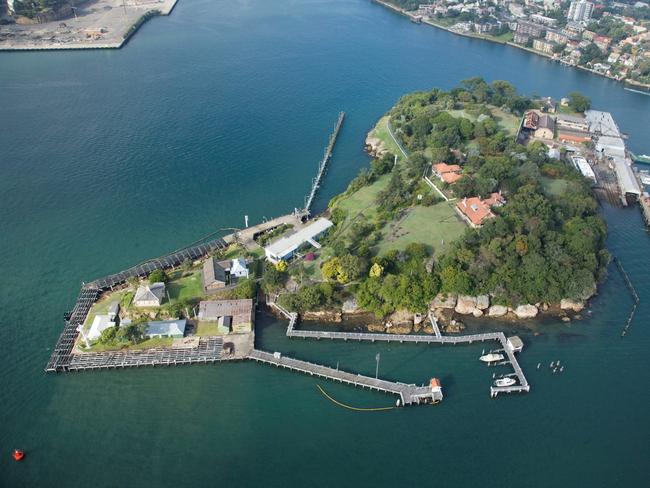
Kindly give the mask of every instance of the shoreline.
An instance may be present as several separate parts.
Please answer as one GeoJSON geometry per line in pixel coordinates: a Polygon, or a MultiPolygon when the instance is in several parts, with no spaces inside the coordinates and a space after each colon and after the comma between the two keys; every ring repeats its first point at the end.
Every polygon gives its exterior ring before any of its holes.
{"type": "MultiPolygon", "coordinates": [[[[22,52],[84,50],[111,49],[119,49],[125,46],[140,28],[152,18],[167,16],[173,12],[178,0],[159,0],[150,4],[134,4],[134,9],[129,19],[126,14],[126,5],[124,9],[124,16],[118,13],[117,26],[111,40],[101,42],[97,39],[89,38],[68,42],[65,37],[45,30],[49,29],[54,30],[67,26],[66,22],[70,23],[70,27],[75,26],[76,22],[89,23],[87,29],[82,25],[77,26],[79,35],[86,33],[90,30],[97,32],[96,22],[99,15],[92,11],[84,16],[85,11],[80,12],[79,19],[71,18],[62,19],[41,24],[33,24],[25,25],[11,24],[0,27],[0,32],[6,32],[15,36],[18,32],[22,35],[30,35],[35,39],[13,41],[0,40],[0,52],[22,52]],[[40,38],[40,30],[52,35],[49,41],[42,43],[33,41],[40,38]]],[[[99,21],[109,24],[104,17],[100,17],[99,21]]],[[[111,6],[111,10],[121,10],[111,6]]],[[[104,34],[100,31],[100,36],[104,34]]]]}
{"type": "MultiPolygon", "coordinates": [[[[650,92],[650,84],[645,84],[634,80],[624,79],[620,79],[594,70],[585,66],[569,64],[553,57],[553,56],[527,47],[519,45],[511,41],[502,41],[496,38],[479,34],[459,32],[431,20],[423,20],[419,24],[425,24],[435,28],[443,30],[452,34],[467,38],[491,42],[497,44],[508,46],[540,56],[559,63],[565,66],[570,67],[577,68],[622,84],[625,86],[630,86],[650,92]]],[[[387,0],[372,0],[373,3],[379,4],[395,12],[408,18],[415,23],[415,17],[409,12],[388,2],[387,0]]]]}

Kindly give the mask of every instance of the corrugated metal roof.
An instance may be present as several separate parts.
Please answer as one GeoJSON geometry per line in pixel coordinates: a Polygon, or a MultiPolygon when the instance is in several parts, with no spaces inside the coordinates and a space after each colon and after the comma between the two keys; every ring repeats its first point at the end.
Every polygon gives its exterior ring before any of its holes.
{"type": "Polygon", "coordinates": [[[266,253],[281,259],[294,251],[307,241],[316,237],[332,226],[332,222],[324,218],[320,218],[292,235],[282,238],[272,243],[265,248],[266,253]]]}

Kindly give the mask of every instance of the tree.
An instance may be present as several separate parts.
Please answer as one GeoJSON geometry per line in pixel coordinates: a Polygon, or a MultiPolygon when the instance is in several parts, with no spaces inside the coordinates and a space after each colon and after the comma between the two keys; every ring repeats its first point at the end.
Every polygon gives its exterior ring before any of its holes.
{"type": "Polygon", "coordinates": [[[277,270],[277,271],[281,272],[281,273],[286,271],[288,267],[286,261],[280,260],[275,266],[277,270]]]}
{"type": "Polygon", "coordinates": [[[569,107],[573,109],[574,111],[582,113],[589,109],[591,106],[591,100],[579,92],[573,92],[569,94],[569,107]]]}
{"type": "Polygon", "coordinates": [[[384,269],[379,263],[374,263],[371,267],[369,272],[369,276],[372,278],[378,278],[382,276],[384,269]]]}
{"type": "Polygon", "coordinates": [[[150,273],[148,278],[151,283],[155,283],[162,282],[166,283],[170,280],[168,276],[163,269],[157,269],[150,273]]]}

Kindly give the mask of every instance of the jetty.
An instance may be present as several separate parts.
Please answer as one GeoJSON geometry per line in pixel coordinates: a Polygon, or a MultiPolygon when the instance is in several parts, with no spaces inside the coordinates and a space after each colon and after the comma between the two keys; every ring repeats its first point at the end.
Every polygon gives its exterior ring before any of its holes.
{"type": "Polygon", "coordinates": [[[321,183],[322,178],[326,170],[328,164],[331,158],[332,152],[345,117],[345,112],[341,111],[339,114],[335,127],[329,138],[328,146],[325,149],[323,157],[318,167],[317,175],[313,178],[310,192],[305,200],[305,206],[301,213],[304,217],[308,217],[311,213],[311,208],[315,197],[321,183]]]}
{"type": "Polygon", "coordinates": [[[512,366],[518,384],[505,387],[491,386],[490,391],[491,398],[495,398],[501,393],[530,392],[530,386],[510,346],[504,333],[498,332],[453,336],[445,336],[441,334],[435,317],[430,313],[429,316],[435,335],[411,334],[365,333],[333,331],[315,331],[297,330],[295,326],[297,322],[298,316],[295,312],[290,312],[274,302],[268,303],[286,317],[289,321],[286,333],[287,337],[319,340],[324,339],[350,341],[389,342],[424,344],[440,344],[444,345],[471,344],[478,342],[497,341],[501,347],[498,351],[506,354],[507,359],[498,364],[512,366]]]}
{"type": "Polygon", "coordinates": [[[363,388],[398,395],[401,405],[415,405],[430,403],[436,403],[442,400],[442,392],[440,388],[433,388],[429,386],[420,386],[398,382],[394,382],[353,373],[283,356],[279,353],[270,353],[254,349],[248,358],[257,362],[268,364],[298,372],[339,382],[363,388]]]}

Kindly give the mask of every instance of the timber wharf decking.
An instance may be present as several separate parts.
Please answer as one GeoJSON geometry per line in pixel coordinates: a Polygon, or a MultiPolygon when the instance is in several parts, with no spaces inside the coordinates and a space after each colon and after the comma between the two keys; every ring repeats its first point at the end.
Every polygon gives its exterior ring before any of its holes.
{"type": "Polygon", "coordinates": [[[306,198],[303,213],[308,216],[311,212],[311,207],[317,191],[320,187],[321,181],[330,159],[345,116],[345,112],[340,112],[334,129],[330,137],[322,159],[319,165],[316,177],[312,180],[312,184],[309,195],[306,198]]]}
{"type": "Polygon", "coordinates": [[[206,337],[199,340],[198,347],[188,348],[178,347],[123,351],[90,353],[73,354],[66,370],[73,371],[152,366],[170,366],[190,364],[201,364],[214,363],[221,360],[221,356],[223,349],[223,339],[219,337],[206,337]]]}
{"type": "Polygon", "coordinates": [[[321,377],[362,388],[394,394],[400,397],[401,405],[409,405],[442,401],[442,393],[438,391],[432,391],[431,387],[389,381],[377,378],[373,378],[299,360],[259,350],[253,350],[248,358],[255,361],[277,366],[313,376],[321,377]]]}
{"type": "Polygon", "coordinates": [[[153,271],[159,269],[169,269],[179,266],[188,260],[192,261],[206,256],[211,252],[220,249],[225,249],[228,245],[222,238],[218,238],[205,243],[192,246],[175,252],[165,256],[150,260],[120,272],[94,281],[85,285],[94,288],[105,290],[124,283],[131,278],[139,278],[147,276],[153,271]]]}
{"type": "Polygon", "coordinates": [[[489,393],[494,399],[499,393],[530,392],[530,386],[513,352],[507,343],[507,338],[503,332],[497,332],[456,336],[443,336],[440,331],[436,320],[431,313],[429,316],[435,335],[410,334],[364,333],[357,333],[333,331],[314,331],[296,330],[295,326],[298,317],[296,313],[288,311],[274,302],[269,303],[289,319],[289,325],[286,333],[287,337],[301,338],[341,340],[348,341],[368,341],[372,342],[381,341],[386,342],[443,344],[471,344],[476,342],[495,341],[499,342],[501,346],[500,352],[506,353],[508,359],[500,364],[511,364],[519,384],[507,387],[492,386],[489,393]]]}

